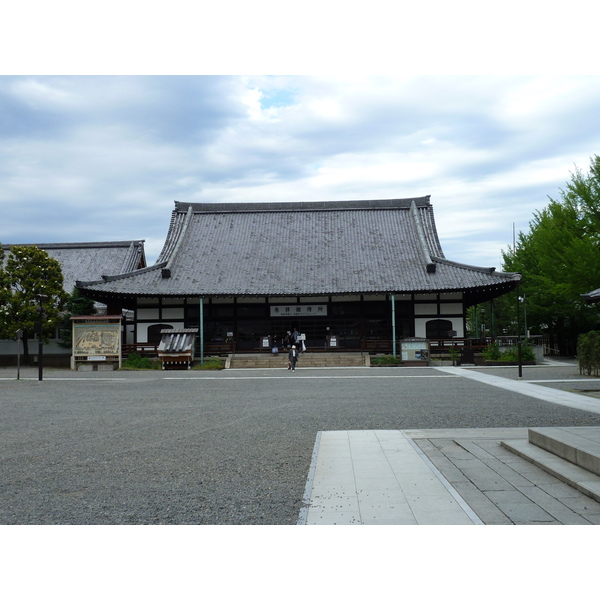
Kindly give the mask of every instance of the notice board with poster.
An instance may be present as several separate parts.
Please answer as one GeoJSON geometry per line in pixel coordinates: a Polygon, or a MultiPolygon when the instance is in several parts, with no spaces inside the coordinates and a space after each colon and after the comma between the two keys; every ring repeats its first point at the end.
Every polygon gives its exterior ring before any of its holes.
{"type": "Polygon", "coordinates": [[[405,366],[428,366],[429,359],[430,345],[429,340],[422,338],[406,338],[401,341],[401,359],[405,366]]]}
{"type": "Polygon", "coordinates": [[[97,316],[90,315],[71,317],[72,325],[72,351],[71,368],[74,369],[83,364],[91,365],[106,364],[112,367],[121,366],[121,316],[97,316]]]}

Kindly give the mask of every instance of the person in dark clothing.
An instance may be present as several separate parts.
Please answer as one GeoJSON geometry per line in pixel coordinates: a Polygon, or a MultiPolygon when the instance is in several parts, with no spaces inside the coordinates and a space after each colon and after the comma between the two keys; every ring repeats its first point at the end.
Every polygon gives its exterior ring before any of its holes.
{"type": "Polygon", "coordinates": [[[291,349],[289,351],[289,355],[288,370],[290,369],[294,372],[296,367],[298,357],[298,353],[295,345],[292,345],[291,349]]]}
{"type": "Polygon", "coordinates": [[[300,335],[299,330],[298,332],[297,328],[294,328],[292,334],[291,333],[291,338],[292,344],[298,344],[298,338],[300,335]]]}

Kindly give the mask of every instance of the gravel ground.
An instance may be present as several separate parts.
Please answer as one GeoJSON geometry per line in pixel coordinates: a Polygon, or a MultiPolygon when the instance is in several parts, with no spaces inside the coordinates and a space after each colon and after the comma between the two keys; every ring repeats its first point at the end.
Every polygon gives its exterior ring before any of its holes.
{"type": "MultiPolygon", "coordinates": [[[[432,369],[398,369],[359,369],[279,371],[161,372],[118,372],[84,373],[46,369],[43,382],[37,381],[37,371],[24,369],[18,382],[15,369],[0,369],[0,524],[296,524],[317,431],[360,429],[415,429],[600,425],[600,415],[551,404],[432,369]]],[[[580,379],[576,365],[527,369],[525,378],[554,379],[580,379]]],[[[600,389],[600,382],[574,382],[561,389],[600,389]]],[[[491,374],[512,377],[508,369],[488,370],[491,374]]]]}

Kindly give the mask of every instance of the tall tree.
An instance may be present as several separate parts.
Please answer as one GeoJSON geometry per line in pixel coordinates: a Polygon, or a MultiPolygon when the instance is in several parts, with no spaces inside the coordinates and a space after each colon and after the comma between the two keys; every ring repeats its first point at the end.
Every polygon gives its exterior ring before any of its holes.
{"type": "Polygon", "coordinates": [[[13,246],[8,255],[2,275],[4,283],[4,299],[2,319],[3,337],[12,338],[19,329],[23,330],[24,354],[28,354],[27,340],[33,336],[40,319],[40,308],[43,308],[43,326],[42,337],[48,339],[60,317],[61,312],[68,297],[63,288],[63,276],[60,263],[42,250],[34,246],[13,246]]]}
{"type": "Polygon", "coordinates": [[[550,203],[545,209],[535,212],[528,232],[519,234],[517,246],[503,253],[503,270],[519,272],[524,276],[518,293],[527,298],[527,321],[532,333],[546,333],[553,337],[562,354],[575,354],[578,335],[591,329],[598,325],[600,315],[597,306],[588,306],[579,295],[600,287],[600,157],[594,156],[587,174],[576,168],[564,190],[560,190],[560,200],[550,199],[550,203]]]}

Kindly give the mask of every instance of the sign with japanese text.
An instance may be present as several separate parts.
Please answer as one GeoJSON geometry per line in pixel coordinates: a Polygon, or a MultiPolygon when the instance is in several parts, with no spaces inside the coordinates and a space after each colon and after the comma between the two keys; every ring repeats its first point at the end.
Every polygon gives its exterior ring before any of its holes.
{"type": "Polygon", "coordinates": [[[296,317],[319,316],[327,316],[327,305],[305,305],[297,304],[295,305],[270,305],[270,313],[271,317],[296,317]]]}

